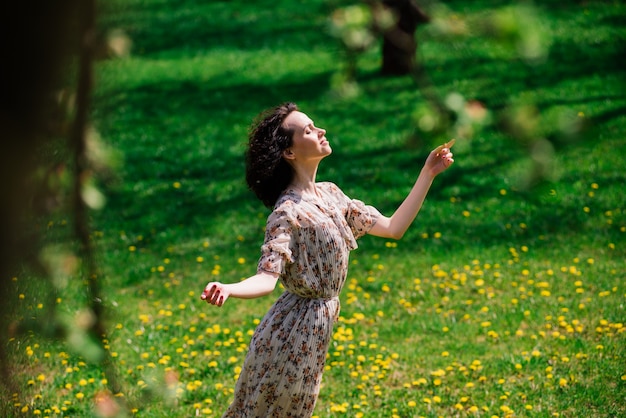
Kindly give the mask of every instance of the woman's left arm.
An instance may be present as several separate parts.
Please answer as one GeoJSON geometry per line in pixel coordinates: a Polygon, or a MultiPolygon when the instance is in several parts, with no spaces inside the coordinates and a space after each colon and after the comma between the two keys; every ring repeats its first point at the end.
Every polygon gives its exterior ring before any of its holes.
{"type": "Polygon", "coordinates": [[[453,164],[453,155],[450,150],[454,143],[454,139],[449,142],[438,147],[430,153],[413,187],[408,195],[391,217],[380,216],[374,226],[370,229],[369,234],[381,237],[396,239],[400,239],[404,234],[415,218],[420,210],[435,177],[453,164]]]}

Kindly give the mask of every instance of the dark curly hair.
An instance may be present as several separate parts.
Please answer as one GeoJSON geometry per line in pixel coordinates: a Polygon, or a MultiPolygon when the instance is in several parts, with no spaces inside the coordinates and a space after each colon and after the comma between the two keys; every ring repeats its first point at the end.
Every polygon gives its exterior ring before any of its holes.
{"type": "Polygon", "coordinates": [[[283,152],[292,145],[294,131],[283,127],[283,122],[290,113],[299,109],[295,103],[288,102],[263,112],[256,118],[249,135],[248,147],[246,153],[246,181],[248,186],[263,203],[267,207],[272,209],[281,193],[293,179],[294,173],[292,168],[283,157],[283,152]]]}

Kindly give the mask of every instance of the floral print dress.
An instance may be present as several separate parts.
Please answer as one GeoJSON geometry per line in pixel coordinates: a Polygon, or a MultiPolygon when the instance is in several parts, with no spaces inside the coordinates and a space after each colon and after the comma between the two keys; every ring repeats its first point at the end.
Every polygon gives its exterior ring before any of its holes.
{"type": "Polygon", "coordinates": [[[267,222],[265,240],[257,270],[278,273],[285,291],[272,306],[255,331],[240,375],[236,385],[234,400],[223,417],[249,418],[292,417],[304,418],[312,416],[319,391],[328,348],[332,335],[333,326],[339,315],[339,295],[347,276],[349,252],[357,247],[356,239],[366,234],[381,215],[375,208],[349,198],[333,183],[324,182],[316,184],[320,199],[303,198],[295,189],[287,189],[278,200],[267,222]]]}

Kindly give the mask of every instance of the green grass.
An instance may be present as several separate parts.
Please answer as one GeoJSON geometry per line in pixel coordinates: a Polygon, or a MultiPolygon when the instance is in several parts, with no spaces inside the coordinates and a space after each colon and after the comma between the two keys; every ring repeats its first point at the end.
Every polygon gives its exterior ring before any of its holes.
{"type": "MultiPolygon", "coordinates": [[[[482,102],[496,114],[511,104],[531,104],[539,108],[538,131],[557,145],[551,175],[531,188],[521,187],[530,160],[525,148],[494,126],[455,145],[455,166],[437,179],[417,220],[399,243],[365,236],[351,258],[351,265],[316,413],[318,417],[516,416],[609,417],[626,415],[626,343],[625,336],[626,222],[623,181],[626,170],[626,102],[623,65],[626,8],[619,2],[590,1],[582,3],[543,2],[541,8],[552,42],[548,60],[529,66],[486,39],[441,39],[420,28],[420,56],[441,95],[456,92],[482,102]],[[557,121],[569,116],[588,127],[578,138],[564,137],[557,121]]],[[[278,294],[250,301],[230,300],[221,310],[200,302],[199,295],[208,280],[237,281],[254,273],[267,212],[245,187],[242,156],[249,124],[260,110],[290,99],[327,131],[335,152],[321,165],[318,179],[336,182],[346,193],[391,214],[411,187],[433,141],[416,142],[413,114],[424,99],[410,78],[379,77],[380,56],[377,48],[358,57],[359,96],[340,99],[330,89],[332,78],[342,67],[341,48],[328,34],[327,17],[335,5],[325,1],[187,2],[133,0],[103,9],[102,26],[125,29],[134,41],[132,57],[98,63],[93,115],[102,137],[124,157],[115,175],[102,182],[108,205],[92,214],[109,329],[105,342],[124,388],[116,399],[127,402],[138,417],[220,416],[227,406],[253,329],[278,294]]],[[[55,342],[33,334],[14,338],[9,344],[20,389],[6,408],[8,416],[94,416],[94,396],[107,392],[102,368],[80,356],[82,342],[55,342]]],[[[85,301],[81,280],[74,278],[56,287],[17,275],[15,300],[23,317],[42,320],[57,311],[78,327],[85,301]]],[[[474,18],[508,2],[450,2],[449,8],[474,18]]],[[[67,218],[46,221],[50,242],[60,241],[70,228],[67,218]]]]}

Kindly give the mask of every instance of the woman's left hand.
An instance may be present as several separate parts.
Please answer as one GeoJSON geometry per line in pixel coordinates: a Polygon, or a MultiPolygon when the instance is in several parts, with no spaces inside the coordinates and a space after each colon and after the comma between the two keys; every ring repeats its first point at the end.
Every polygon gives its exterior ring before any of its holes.
{"type": "Polygon", "coordinates": [[[453,139],[448,142],[437,147],[430,153],[425,163],[424,167],[431,176],[434,177],[449,168],[454,162],[453,155],[450,148],[455,144],[455,139],[453,139]]]}

